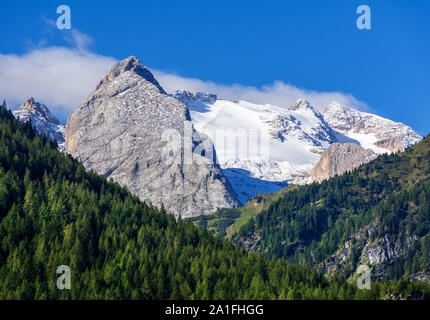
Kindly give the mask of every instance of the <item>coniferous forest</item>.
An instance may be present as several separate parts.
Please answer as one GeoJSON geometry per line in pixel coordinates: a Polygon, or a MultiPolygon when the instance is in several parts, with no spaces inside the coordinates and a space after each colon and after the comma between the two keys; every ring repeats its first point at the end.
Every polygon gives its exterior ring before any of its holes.
{"type": "Polygon", "coordinates": [[[430,136],[426,136],[422,141],[400,153],[384,154],[373,161],[343,175],[333,177],[320,183],[315,183],[292,190],[271,204],[269,208],[243,227],[233,238],[237,243],[242,243],[247,239],[257,236],[261,239],[254,248],[269,257],[282,257],[291,262],[314,267],[325,273],[331,258],[338,253],[340,248],[345,249],[347,242],[352,248],[346,263],[336,265],[335,272],[345,278],[351,276],[359,265],[369,263],[365,260],[368,247],[373,244],[377,249],[393,248],[393,257],[389,263],[383,264],[373,270],[381,279],[407,279],[415,275],[430,272],[430,136]]]}
{"type": "Polygon", "coordinates": [[[0,113],[0,299],[381,299],[386,297],[429,298],[430,291],[424,284],[404,281],[379,282],[372,285],[372,290],[358,290],[357,287],[335,277],[330,280],[306,267],[292,264],[280,259],[268,259],[257,253],[249,253],[231,243],[195,226],[190,222],[176,221],[172,215],[141,202],[124,188],[93,172],[86,172],[81,164],[57,151],[56,143],[35,133],[30,123],[20,123],[3,105],[0,113]],[[68,265],[71,269],[71,290],[59,290],[56,286],[57,277],[56,270],[59,265],[68,265]]]}

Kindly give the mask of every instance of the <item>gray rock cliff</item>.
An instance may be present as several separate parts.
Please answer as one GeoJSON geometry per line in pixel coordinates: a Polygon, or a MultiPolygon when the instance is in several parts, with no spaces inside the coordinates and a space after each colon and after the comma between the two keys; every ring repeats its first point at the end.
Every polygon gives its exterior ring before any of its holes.
{"type": "Polygon", "coordinates": [[[370,149],[366,149],[354,143],[333,143],[322,155],[318,163],[313,168],[311,171],[312,180],[320,182],[333,176],[342,174],[355,168],[364,163],[366,163],[376,158],[377,155],[370,149]]]}
{"type": "Polygon", "coordinates": [[[87,169],[92,169],[125,186],[142,200],[164,208],[177,217],[190,217],[202,214],[209,214],[222,207],[235,207],[240,204],[231,186],[214,160],[216,156],[212,142],[208,137],[197,132],[192,125],[187,107],[175,98],[168,96],[148,69],[141,64],[137,58],[131,56],[113,66],[104,78],[98,83],[95,91],[69,116],[65,131],[65,151],[82,162],[87,169]]]}

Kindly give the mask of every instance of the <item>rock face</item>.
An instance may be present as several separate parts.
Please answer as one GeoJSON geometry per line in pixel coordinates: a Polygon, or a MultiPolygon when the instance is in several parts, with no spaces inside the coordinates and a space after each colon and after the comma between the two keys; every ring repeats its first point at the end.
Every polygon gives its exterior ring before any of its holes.
{"type": "MultiPolygon", "coordinates": [[[[337,276],[346,277],[350,277],[350,271],[348,271],[348,265],[351,261],[353,254],[353,249],[361,253],[358,259],[358,263],[372,267],[372,277],[379,279],[383,279],[387,269],[395,260],[405,256],[410,248],[419,237],[410,235],[401,240],[394,237],[387,236],[372,239],[372,235],[377,228],[378,221],[376,220],[367,225],[354,234],[332,255],[323,262],[317,266],[317,270],[324,273],[329,277],[337,276]]],[[[429,278],[428,273],[419,273],[421,274],[411,276],[412,279],[419,280],[424,280],[429,278]]]]}
{"type": "Polygon", "coordinates": [[[332,143],[328,150],[323,153],[319,161],[312,170],[311,173],[312,180],[320,182],[333,176],[342,174],[355,168],[364,163],[366,163],[376,158],[377,155],[370,149],[365,149],[357,144],[351,143],[339,144],[341,143],[332,143]]]}
{"type": "Polygon", "coordinates": [[[65,151],[82,162],[87,169],[93,169],[125,186],[142,200],[150,202],[158,207],[162,206],[177,217],[190,217],[202,214],[209,214],[222,207],[234,207],[240,204],[231,186],[214,160],[216,156],[211,140],[206,136],[197,132],[192,125],[188,109],[183,103],[167,95],[149,70],[134,57],[130,57],[115,65],[97,85],[96,90],[69,116],[66,127],[65,151]]]}
{"type": "Polygon", "coordinates": [[[57,141],[61,149],[62,145],[64,142],[64,126],[61,125],[57,118],[53,115],[51,113],[46,106],[40,103],[35,101],[33,97],[27,99],[23,105],[13,112],[14,116],[19,120],[27,122],[27,121],[31,120],[32,125],[37,132],[44,134],[50,138],[57,141]]]}

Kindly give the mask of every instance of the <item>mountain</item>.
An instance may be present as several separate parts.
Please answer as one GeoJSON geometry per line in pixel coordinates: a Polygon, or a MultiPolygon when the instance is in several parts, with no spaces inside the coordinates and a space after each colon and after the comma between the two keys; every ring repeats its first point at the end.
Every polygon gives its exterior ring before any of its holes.
{"type": "Polygon", "coordinates": [[[113,66],[83,103],[75,109],[68,119],[65,130],[65,149],[68,154],[82,162],[87,169],[91,169],[125,186],[142,200],[163,208],[179,217],[189,217],[202,214],[209,214],[220,208],[236,207],[240,204],[234,191],[215,160],[216,154],[211,141],[207,136],[196,131],[192,125],[188,109],[184,104],[166,94],[150,71],[135,57],[130,57],[113,66]]]}
{"type": "MultiPolygon", "coordinates": [[[[92,154],[90,159],[85,160],[86,166],[113,178],[127,186],[142,198],[158,205],[163,204],[177,214],[180,210],[187,217],[214,212],[218,208],[228,208],[247,203],[250,199],[258,194],[277,192],[289,184],[301,185],[340,174],[374,158],[377,154],[400,151],[420,140],[420,136],[407,126],[367,113],[361,112],[334,102],[328,105],[321,114],[302,98],[288,108],[237,101],[220,100],[213,94],[180,90],[170,96],[189,107],[185,112],[184,126],[178,125],[167,116],[161,128],[162,132],[172,124],[171,130],[182,132],[189,130],[191,137],[183,150],[192,149],[191,153],[196,154],[203,149],[209,149],[205,158],[214,163],[214,169],[200,171],[202,175],[185,182],[188,178],[194,176],[190,172],[183,179],[180,168],[162,176],[154,171],[153,185],[146,189],[142,184],[148,185],[147,181],[141,181],[133,171],[133,156],[128,158],[129,154],[140,150],[130,151],[131,146],[141,138],[131,138],[128,150],[122,149],[92,154]],[[182,194],[192,203],[199,203],[192,194],[199,193],[208,207],[191,205],[185,211],[179,196],[171,201],[166,192],[166,185],[170,192],[182,194]],[[215,182],[210,194],[205,195],[207,175],[212,176],[211,170],[215,173],[215,182]],[[113,152],[122,154],[118,158],[109,159],[113,152]],[[121,163],[127,157],[128,163],[121,163]]],[[[37,130],[57,140],[61,151],[65,149],[64,128],[45,106],[30,99],[14,113],[25,122],[31,118],[37,130]]],[[[96,91],[104,88],[124,72],[132,71],[155,88],[158,94],[168,99],[165,92],[149,70],[138,63],[132,62],[125,71],[120,67],[114,68],[97,84],[96,91]]],[[[113,121],[92,132],[97,135],[104,135],[103,131],[109,130],[118,136],[110,138],[122,141],[125,132],[121,132],[113,121]]],[[[105,144],[115,145],[114,140],[100,143],[86,141],[80,144],[82,155],[89,157],[91,152],[105,144]],[[91,145],[88,150],[82,151],[87,143],[91,145]]],[[[117,84],[118,88],[111,90],[119,97],[109,99],[122,99],[128,89],[126,84],[117,84]]],[[[145,125],[139,131],[152,126],[151,122],[160,121],[155,113],[146,113],[145,125]]],[[[114,121],[124,122],[122,129],[140,125],[141,119],[125,125],[124,119],[131,119],[126,115],[122,115],[114,121]]],[[[159,132],[154,147],[148,151],[164,149],[156,145],[161,139],[159,132]]],[[[88,121],[84,119],[80,126],[83,130],[88,121]]],[[[74,137],[70,136],[70,149],[77,148],[72,146],[74,137]]],[[[78,157],[76,150],[70,150],[71,155],[78,157]]],[[[166,148],[175,149],[176,141],[166,148]]],[[[152,105],[156,101],[143,101],[152,105]]],[[[152,140],[143,143],[154,145],[152,140]]],[[[96,116],[104,118],[103,112],[96,116]]],[[[160,159],[151,159],[154,163],[160,159]]]]}
{"type": "Polygon", "coordinates": [[[371,266],[372,276],[377,279],[406,279],[421,280],[430,279],[430,135],[414,146],[406,148],[403,152],[381,155],[374,160],[342,175],[301,187],[286,193],[278,200],[271,202],[268,208],[249,221],[232,238],[236,244],[245,246],[249,250],[253,250],[264,253],[268,256],[282,257],[291,262],[303,264],[313,267],[329,276],[353,277],[358,266],[362,264],[371,266]]]}
{"type": "MultiPolygon", "coordinates": [[[[312,175],[312,170],[333,143],[353,143],[363,148],[354,148],[354,157],[345,156],[332,161],[337,163],[337,170],[326,172],[330,175],[337,174],[374,158],[368,154],[367,148],[378,154],[400,151],[420,141],[422,137],[405,125],[367,113],[358,111],[334,102],[328,105],[323,112],[319,112],[304,99],[300,99],[288,108],[265,104],[255,104],[244,101],[231,101],[220,99],[215,95],[198,92],[194,93],[182,90],[171,95],[188,106],[193,123],[197,130],[206,134],[214,141],[220,165],[225,175],[230,181],[240,200],[244,203],[259,193],[269,193],[278,191],[288,184],[304,185],[320,178],[312,175]]],[[[324,157],[333,154],[330,150],[324,157]]],[[[341,151],[348,151],[344,147],[341,151]]]]}
{"type": "MultiPolygon", "coordinates": [[[[68,126],[67,152],[83,162],[86,167],[97,171],[127,186],[142,199],[167,208],[178,216],[187,217],[213,213],[219,208],[231,208],[247,202],[258,194],[276,192],[290,184],[301,185],[324,179],[351,169],[371,160],[378,154],[402,151],[406,147],[419,141],[421,137],[409,127],[378,116],[356,110],[333,102],[320,112],[303,99],[298,100],[288,108],[269,105],[254,104],[244,101],[230,101],[218,99],[216,95],[199,92],[178,91],[168,96],[149,70],[143,66],[134,57],[125,60],[112,68],[106,76],[97,84],[96,89],[80,107],[69,117],[68,126]],[[207,162],[196,166],[205,168],[197,171],[195,162],[207,162]],[[142,178],[141,170],[152,173],[142,178]],[[192,157],[191,164],[185,164],[192,157]]],[[[62,151],[66,148],[64,129],[44,105],[30,99],[14,113],[25,121],[31,118],[36,129],[57,140],[62,151]]]]}
{"type": "Polygon", "coordinates": [[[382,299],[405,298],[415,299],[430,298],[430,289],[421,284],[404,282],[372,283],[372,290],[361,290],[338,279],[331,280],[302,266],[293,265],[282,260],[268,260],[257,254],[248,253],[188,222],[176,221],[172,215],[142,202],[123,187],[92,171],[86,171],[83,165],[57,151],[55,143],[37,134],[29,124],[17,121],[11,113],[0,107],[0,299],[70,300],[137,299],[220,299],[224,300],[263,299],[382,299]],[[56,267],[67,264],[71,270],[71,290],[58,290],[56,267]]]}
{"type": "Polygon", "coordinates": [[[56,140],[60,148],[62,148],[64,143],[64,126],[60,124],[58,120],[49,110],[45,105],[35,101],[33,97],[26,100],[17,110],[13,111],[14,116],[21,121],[25,121],[26,122],[30,120],[33,126],[37,132],[47,135],[50,139],[56,140]]]}

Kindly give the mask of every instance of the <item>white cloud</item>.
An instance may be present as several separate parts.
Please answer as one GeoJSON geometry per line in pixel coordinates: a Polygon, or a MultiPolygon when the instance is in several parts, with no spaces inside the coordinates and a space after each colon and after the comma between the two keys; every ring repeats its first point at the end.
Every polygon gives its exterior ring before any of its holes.
{"type": "Polygon", "coordinates": [[[77,106],[82,102],[95,87],[97,83],[116,61],[114,58],[98,55],[79,48],[73,49],[61,47],[48,47],[34,50],[23,55],[7,54],[0,54],[0,99],[6,99],[9,106],[17,106],[23,103],[25,99],[31,96],[42,103],[46,104],[51,111],[60,118],[65,118],[77,106]]]}
{"type": "Polygon", "coordinates": [[[89,45],[93,42],[93,39],[84,33],[80,32],[76,29],[72,29],[71,31],[70,29],[70,36],[65,36],[65,40],[70,43],[73,47],[75,47],[79,50],[87,50],[89,45]]]}
{"type": "MultiPolygon", "coordinates": [[[[58,117],[64,120],[94,89],[97,83],[116,61],[114,58],[96,54],[89,51],[87,46],[93,41],[90,37],[78,31],[70,33],[69,41],[75,48],[55,47],[37,48],[23,55],[8,54],[0,54],[0,99],[6,99],[10,107],[16,107],[20,105],[30,96],[43,103],[58,117]]],[[[363,110],[369,110],[367,104],[356,99],[353,95],[336,92],[320,92],[298,88],[280,81],[276,81],[271,84],[260,87],[244,86],[239,84],[225,85],[193,78],[186,78],[179,75],[158,70],[152,70],[155,76],[166,91],[171,92],[180,89],[186,89],[192,91],[202,91],[217,94],[219,98],[234,100],[245,100],[250,102],[283,106],[289,106],[299,98],[305,98],[313,105],[320,110],[333,100],[343,104],[363,110]]]]}
{"type": "Polygon", "coordinates": [[[362,110],[370,110],[369,106],[364,102],[358,100],[351,94],[347,94],[339,92],[321,92],[299,88],[281,81],[275,81],[269,85],[264,85],[260,88],[249,86],[244,86],[239,84],[227,85],[219,84],[194,78],[185,78],[178,75],[157,70],[152,70],[155,76],[163,88],[168,92],[172,92],[179,89],[184,89],[192,91],[200,91],[217,94],[219,98],[230,100],[243,100],[256,103],[266,104],[270,104],[287,107],[289,106],[299,98],[305,98],[317,109],[321,110],[328,104],[333,101],[362,110]]]}

